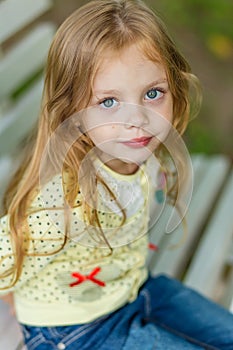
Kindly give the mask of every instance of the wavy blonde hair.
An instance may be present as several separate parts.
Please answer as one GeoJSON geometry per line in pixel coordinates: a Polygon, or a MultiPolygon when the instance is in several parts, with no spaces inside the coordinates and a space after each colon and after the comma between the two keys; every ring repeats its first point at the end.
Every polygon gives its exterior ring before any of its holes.
{"type": "MultiPolygon", "coordinates": [[[[174,115],[173,124],[179,134],[183,134],[188,122],[190,113],[190,85],[197,87],[197,80],[191,73],[189,65],[178,51],[160,18],[141,1],[125,0],[93,0],[74,12],[59,28],[50,47],[47,63],[41,113],[39,119],[37,131],[32,146],[30,146],[24,161],[14,177],[6,193],[5,200],[5,210],[9,213],[12,242],[14,247],[15,265],[7,274],[14,274],[13,285],[20,276],[24,257],[27,253],[27,245],[22,227],[26,222],[29,208],[39,184],[39,170],[44,150],[51,136],[55,131],[67,118],[88,106],[92,95],[92,88],[94,79],[106,51],[119,52],[133,43],[138,45],[146,57],[155,62],[160,62],[164,66],[173,100],[174,115]]],[[[87,135],[82,135],[70,148],[64,160],[64,170],[73,177],[72,191],[64,191],[67,202],[72,208],[79,189],[77,174],[81,163],[85,156],[92,148],[93,144],[87,135]]],[[[86,210],[88,221],[100,228],[97,210],[91,211],[88,203],[81,203],[86,210]]],[[[159,158],[164,152],[162,146],[156,151],[159,158]]],[[[96,186],[96,181],[90,181],[89,186],[96,186]]],[[[64,246],[67,240],[68,232],[64,236],[64,246]]],[[[50,161],[54,162],[52,154],[50,161]]]]}

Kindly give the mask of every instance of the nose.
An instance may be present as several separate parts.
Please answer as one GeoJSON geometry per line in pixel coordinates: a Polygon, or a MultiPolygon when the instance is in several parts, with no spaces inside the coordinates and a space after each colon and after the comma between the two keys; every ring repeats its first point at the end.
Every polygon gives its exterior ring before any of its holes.
{"type": "Polygon", "coordinates": [[[145,109],[144,109],[139,105],[135,105],[131,104],[126,106],[126,111],[125,126],[127,129],[135,127],[137,128],[141,128],[146,125],[148,124],[149,120],[145,109]]]}

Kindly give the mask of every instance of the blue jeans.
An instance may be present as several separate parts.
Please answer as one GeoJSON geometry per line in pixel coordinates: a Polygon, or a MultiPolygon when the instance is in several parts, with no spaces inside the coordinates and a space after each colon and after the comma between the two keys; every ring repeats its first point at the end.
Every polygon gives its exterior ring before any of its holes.
{"type": "Polygon", "coordinates": [[[155,278],[150,278],[141,289],[137,299],[118,310],[91,323],[82,325],[59,327],[34,327],[22,325],[24,335],[28,350],[50,350],[57,349],[76,350],[80,349],[85,350],[151,350],[184,350],[213,349],[233,350],[233,315],[226,310],[175,280],[164,276],[159,276],[155,278]]]}

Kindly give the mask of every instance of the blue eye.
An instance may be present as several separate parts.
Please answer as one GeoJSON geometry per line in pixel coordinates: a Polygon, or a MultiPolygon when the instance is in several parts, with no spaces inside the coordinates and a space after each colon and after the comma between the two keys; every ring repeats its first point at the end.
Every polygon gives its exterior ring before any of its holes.
{"type": "Polygon", "coordinates": [[[147,99],[151,100],[155,100],[159,98],[160,98],[163,93],[157,89],[153,88],[154,89],[151,89],[147,92],[145,96],[146,98],[147,99]]]}
{"type": "Polygon", "coordinates": [[[114,98],[108,98],[106,99],[105,99],[99,104],[103,107],[109,109],[113,107],[114,107],[117,102],[114,98]]]}

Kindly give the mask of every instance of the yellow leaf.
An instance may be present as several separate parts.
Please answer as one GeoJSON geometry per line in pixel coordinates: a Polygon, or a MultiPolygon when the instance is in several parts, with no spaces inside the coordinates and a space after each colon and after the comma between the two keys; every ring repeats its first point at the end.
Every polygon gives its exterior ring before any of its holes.
{"type": "Polygon", "coordinates": [[[232,55],[233,57],[233,41],[229,38],[225,36],[218,34],[212,34],[207,40],[207,45],[210,51],[216,56],[221,59],[229,59],[232,55]]]}

